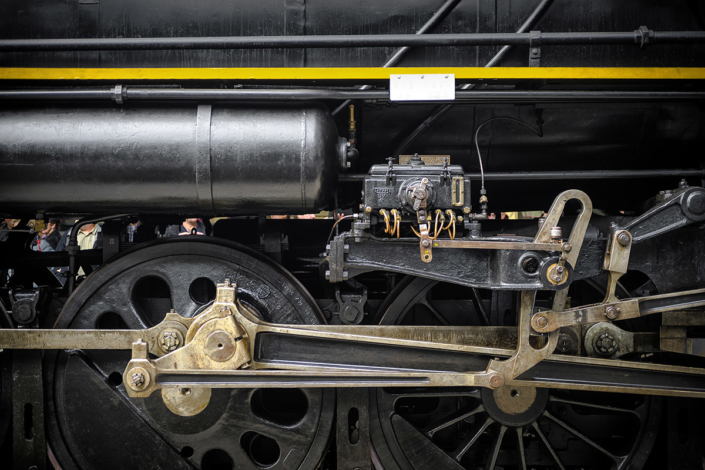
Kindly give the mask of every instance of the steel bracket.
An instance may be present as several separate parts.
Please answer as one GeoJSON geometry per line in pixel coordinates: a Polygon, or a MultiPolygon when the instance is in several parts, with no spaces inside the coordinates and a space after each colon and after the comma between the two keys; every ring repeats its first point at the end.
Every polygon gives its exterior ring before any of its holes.
{"type": "Polygon", "coordinates": [[[541,49],[541,31],[530,31],[529,50],[529,67],[540,67],[541,49]]]}

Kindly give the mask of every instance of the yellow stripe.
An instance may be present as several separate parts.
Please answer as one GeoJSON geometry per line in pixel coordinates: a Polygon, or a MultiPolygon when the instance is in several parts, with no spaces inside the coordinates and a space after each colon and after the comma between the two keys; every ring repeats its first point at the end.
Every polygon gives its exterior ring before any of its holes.
{"type": "Polygon", "coordinates": [[[595,79],[641,80],[646,79],[705,79],[705,68],[631,68],[505,67],[489,68],[467,67],[440,67],[384,68],[375,68],[0,68],[0,79],[10,80],[206,80],[387,80],[393,74],[445,74],[455,74],[457,79],[595,79]]]}

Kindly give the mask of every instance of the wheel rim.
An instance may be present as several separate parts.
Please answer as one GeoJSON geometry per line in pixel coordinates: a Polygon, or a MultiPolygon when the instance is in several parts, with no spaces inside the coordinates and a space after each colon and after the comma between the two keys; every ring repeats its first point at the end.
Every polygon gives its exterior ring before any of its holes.
{"type": "MultiPolygon", "coordinates": [[[[529,468],[595,468],[638,469],[642,467],[652,448],[660,417],[661,399],[635,395],[511,388],[503,387],[504,401],[489,389],[471,388],[441,389],[377,389],[371,393],[371,433],[375,449],[386,469],[419,470],[432,467],[465,470],[480,468],[524,469],[529,468]],[[532,400],[522,397],[527,394],[536,393],[532,400]],[[511,402],[523,400],[520,407],[511,402]],[[511,396],[512,391],[518,392],[516,397],[511,396]]],[[[382,324],[409,324],[408,315],[416,315],[415,301],[420,300],[426,310],[434,281],[406,278],[380,307],[377,317],[382,324]]],[[[419,317],[437,325],[436,315],[419,317]]],[[[473,324],[473,320],[466,320],[465,324],[473,324]]]]}
{"type": "MultiPolygon", "coordinates": [[[[120,377],[130,357],[130,351],[72,351],[47,354],[45,369],[49,442],[63,468],[166,468],[241,469],[316,468],[324,453],[328,442],[334,408],[334,394],[331,390],[315,389],[285,390],[213,389],[210,403],[203,412],[191,417],[180,417],[167,410],[159,392],[145,399],[128,399],[120,377]]],[[[211,285],[228,277],[238,284],[238,298],[254,309],[267,321],[287,324],[322,323],[322,315],[304,289],[291,275],[267,259],[238,245],[207,240],[176,239],[146,245],[135,249],[99,269],[76,290],[60,315],[56,328],[92,328],[101,327],[146,328],[159,322],[169,307],[186,316],[192,316],[205,307],[215,294],[211,285]]]]}

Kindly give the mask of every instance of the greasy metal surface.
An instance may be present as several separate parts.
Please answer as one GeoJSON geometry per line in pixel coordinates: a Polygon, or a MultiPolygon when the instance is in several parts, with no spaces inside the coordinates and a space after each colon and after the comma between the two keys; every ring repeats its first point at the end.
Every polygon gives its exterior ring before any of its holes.
{"type": "Polygon", "coordinates": [[[318,105],[303,107],[249,108],[214,107],[206,120],[201,112],[200,126],[196,106],[140,108],[84,107],[0,109],[0,165],[8,182],[0,190],[4,211],[70,211],[74,213],[109,212],[137,212],[185,214],[294,213],[316,212],[329,202],[336,182],[343,150],[330,114],[318,105]],[[277,131],[277,140],[270,139],[273,128],[277,131]],[[270,188],[276,180],[276,192],[270,188]],[[42,182],[35,187],[31,181],[42,182]]]}
{"type": "Polygon", "coordinates": [[[211,388],[197,387],[191,388],[164,388],[161,392],[163,401],[167,407],[171,411],[176,415],[181,416],[195,416],[204,410],[209,404],[212,393],[211,388]]]}
{"type": "Polygon", "coordinates": [[[78,330],[70,329],[66,330],[56,329],[0,329],[0,349],[90,349],[112,350],[117,349],[128,350],[132,348],[132,343],[141,340],[149,343],[149,352],[160,357],[164,352],[161,346],[161,335],[164,330],[174,329],[185,332],[192,322],[194,318],[185,318],[173,312],[167,312],[165,318],[160,324],[145,330],[78,330]]]}
{"type": "Polygon", "coordinates": [[[336,392],[337,401],[336,405],[336,450],[337,468],[343,470],[347,469],[362,470],[373,470],[370,455],[370,435],[369,422],[370,418],[369,407],[369,389],[363,388],[339,388],[336,392]]]}
{"type": "Polygon", "coordinates": [[[40,351],[14,351],[12,359],[12,423],[13,437],[12,442],[13,468],[18,469],[36,468],[38,470],[43,470],[47,468],[46,456],[44,391],[42,381],[42,357],[40,351]]]}
{"type": "Polygon", "coordinates": [[[561,246],[556,244],[546,243],[518,242],[506,241],[508,242],[496,241],[470,240],[433,240],[433,248],[453,248],[476,249],[504,250],[541,251],[561,251],[561,246]]]}
{"type": "MultiPolygon", "coordinates": [[[[123,470],[127,467],[140,468],[164,468],[184,470],[208,466],[209,449],[220,448],[245,469],[252,470],[259,468],[252,460],[249,444],[240,438],[247,433],[256,432],[275,440],[282,450],[282,458],[273,468],[283,470],[284,459],[290,467],[285,470],[307,470],[315,467],[326,450],[334,416],[335,397],[333,392],[314,388],[284,391],[271,395],[250,389],[212,390],[211,401],[201,413],[188,417],[176,415],[168,409],[159,392],[147,399],[129,399],[123,382],[116,386],[113,372],[120,376],[130,358],[129,351],[82,350],[68,352],[46,351],[45,382],[49,394],[47,398],[47,429],[53,452],[62,468],[80,468],[84,470],[123,470]],[[296,422],[291,422],[290,407],[282,411],[276,400],[292,400],[304,403],[298,410],[296,422]],[[142,449],[143,453],[125,453],[125,446],[142,449]],[[180,452],[185,446],[195,450],[190,458],[180,452]],[[263,413],[264,406],[272,406],[272,413],[263,413]]],[[[240,282],[240,298],[254,306],[262,317],[271,321],[312,323],[322,321],[310,298],[292,276],[263,257],[235,244],[206,237],[181,237],[164,241],[121,256],[94,273],[90,279],[79,286],[61,315],[57,328],[90,329],[101,325],[101,316],[116,311],[129,328],[142,329],[160,321],[168,307],[155,315],[131,293],[132,287],[155,275],[166,282],[169,303],[182,315],[192,317],[203,306],[189,296],[189,287],[196,279],[204,277],[217,283],[228,277],[240,282]]]]}
{"type": "Polygon", "coordinates": [[[531,320],[531,327],[538,332],[551,332],[563,327],[578,324],[585,324],[610,321],[607,315],[609,308],[619,309],[617,315],[613,320],[625,320],[656,313],[695,307],[705,305],[705,289],[697,289],[688,291],[642,297],[620,301],[616,299],[610,302],[571,309],[560,312],[541,312],[534,314],[531,320]]]}

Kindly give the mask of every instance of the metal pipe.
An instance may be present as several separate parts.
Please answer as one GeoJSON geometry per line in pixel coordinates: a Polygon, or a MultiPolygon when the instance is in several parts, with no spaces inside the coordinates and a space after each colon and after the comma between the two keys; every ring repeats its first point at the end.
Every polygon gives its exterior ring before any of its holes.
{"type": "Polygon", "coordinates": [[[118,215],[96,217],[90,217],[84,218],[75,223],[71,230],[66,246],[66,250],[69,254],[69,264],[67,276],[67,291],[69,295],[73,292],[75,283],[76,269],[76,255],[80,249],[77,242],[77,236],[80,229],[84,225],[122,218],[129,217],[131,214],[120,214],[118,215]]]}
{"type": "MultiPolygon", "coordinates": [[[[138,100],[202,100],[225,101],[280,101],[341,100],[389,100],[389,92],[385,90],[340,90],[318,89],[191,89],[169,88],[134,88],[122,86],[121,101],[138,100]]],[[[705,99],[705,92],[641,91],[576,91],[554,90],[537,91],[533,90],[465,90],[456,92],[455,103],[459,102],[467,104],[479,103],[568,102],[630,102],[653,101],[688,101],[705,99]]],[[[115,99],[114,89],[76,90],[56,89],[52,90],[0,90],[0,100],[102,100],[115,99]]]]}
{"type": "MultiPolygon", "coordinates": [[[[654,170],[607,170],[585,171],[551,171],[529,172],[503,172],[485,173],[485,181],[512,181],[559,180],[588,180],[611,179],[630,179],[676,177],[695,177],[700,178],[705,177],[705,169],[658,169],[654,170]]],[[[360,182],[364,180],[366,174],[341,174],[338,182],[360,182]]],[[[481,180],[481,173],[465,173],[470,180],[481,180]]]]}
{"type": "MultiPolygon", "coordinates": [[[[424,34],[439,22],[458,4],[460,0],[447,0],[415,34],[418,35],[424,34]]],[[[396,51],[386,62],[382,67],[387,68],[391,67],[397,64],[411,48],[409,47],[402,47],[396,51]]],[[[348,106],[352,100],[348,99],[332,112],[333,116],[337,115],[340,111],[348,106]]],[[[361,90],[367,90],[372,87],[369,85],[364,85],[358,88],[361,90]]]]}
{"type": "Polygon", "coordinates": [[[658,32],[643,29],[626,32],[536,32],[535,36],[530,33],[480,33],[446,34],[340,35],[280,36],[199,37],[127,38],[34,39],[13,39],[0,41],[0,52],[67,51],[148,50],[221,49],[314,48],[398,47],[529,45],[532,40],[540,40],[543,46],[558,45],[641,44],[646,40],[648,44],[669,43],[691,44],[705,42],[705,31],[686,31],[658,32]]]}
{"type": "MultiPolygon", "coordinates": [[[[400,155],[408,146],[416,140],[436,121],[450,110],[453,105],[446,104],[437,108],[423,121],[396,147],[392,156],[400,155]]],[[[517,30],[516,33],[523,33],[533,27],[538,19],[543,14],[553,0],[542,0],[524,22],[517,30]]],[[[492,67],[499,63],[512,46],[506,44],[501,50],[496,53],[484,67],[487,68],[492,67]]],[[[476,84],[465,84],[459,89],[466,90],[474,88],[476,84]]]]}

